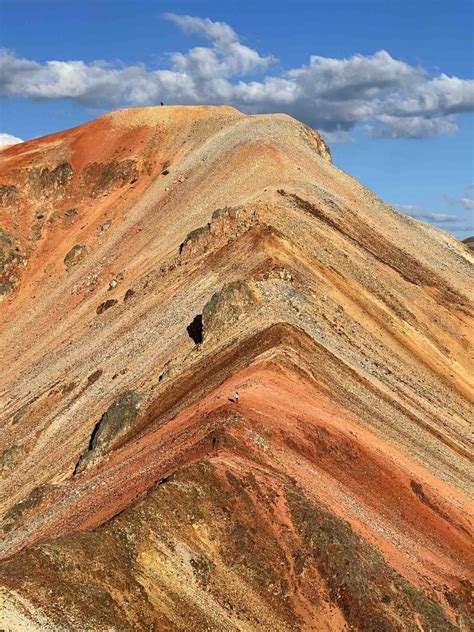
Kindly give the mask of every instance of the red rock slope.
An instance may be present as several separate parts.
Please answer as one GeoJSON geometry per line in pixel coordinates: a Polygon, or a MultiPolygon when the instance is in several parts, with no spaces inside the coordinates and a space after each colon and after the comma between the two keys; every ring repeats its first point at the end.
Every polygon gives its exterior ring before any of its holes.
{"type": "Polygon", "coordinates": [[[329,150],[316,133],[285,115],[245,116],[230,107],[165,107],[118,111],[74,129],[0,151],[1,466],[2,470],[1,627],[7,630],[374,630],[468,630],[472,624],[472,358],[472,256],[464,246],[437,229],[398,214],[359,183],[332,165],[329,150]]]}

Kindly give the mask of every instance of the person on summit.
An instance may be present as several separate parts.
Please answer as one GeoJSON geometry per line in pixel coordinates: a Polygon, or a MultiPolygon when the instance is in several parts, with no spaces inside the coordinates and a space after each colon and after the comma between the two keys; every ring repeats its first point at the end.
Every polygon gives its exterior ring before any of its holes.
{"type": "Polygon", "coordinates": [[[240,404],[239,403],[239,393],[236,391],[234,396],[236,405],[240,404]]]}

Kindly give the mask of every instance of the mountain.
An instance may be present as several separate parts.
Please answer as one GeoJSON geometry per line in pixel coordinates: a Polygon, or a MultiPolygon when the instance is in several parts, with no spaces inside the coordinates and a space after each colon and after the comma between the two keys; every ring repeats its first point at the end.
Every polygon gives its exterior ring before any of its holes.
{"type": "Polygon", "coordinates": [[[468,630],[472,623],[472,396],[473,258],[465,246],[438,229],[399,214],[332,163],[329,149],[317,133],[286,115],[247,116],[230,107],[160,107],[117,111],[75,128],[0,151],[1,428],[2,516],[0,627],[9,630],[125,631],[176,630],[369,630],[468,630]]]}
{"type": "Polygon", "coordinates": [[[470,250],[474,250],[474,236],[469,236],[471,237],[468,237],[463,240],[462,239],[462,243],[466,244],[466,245],[470,250]]]}

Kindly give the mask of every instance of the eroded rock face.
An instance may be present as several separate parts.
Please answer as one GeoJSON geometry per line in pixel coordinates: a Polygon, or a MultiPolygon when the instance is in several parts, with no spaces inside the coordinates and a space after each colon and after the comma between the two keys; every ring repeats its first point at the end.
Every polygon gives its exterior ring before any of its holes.
{"type": "Polygon", "coordinates": [[[96,197],[107,192],[112,188],[124,186],[127,182],[131,184],[137,181],[138,175],[137,164],[135,160],[128,159],[120,162],[114,161],[107,163],[93,163],[85,166],[82,175],[82,181],[85,192],[92,197],[96,197]]]}
{"type": "Polygon", "coordinates": [[[30,194],[39,199],[47,197],[64,195],[73,177],[74,173],[71,164],[65,162],[53,168],[44,167],[40,169],[34,168],[30,170],[28,175],[29,179],[29,190],[30,194]]]}
{"type": "Polygon", "coordinates": [[[12,235],[6,231],[0,228],[0,303],[9,294],[13,292],[21,273],[21,269],[26,263],[26,258],[19,253],[19,248],[12,235]]]}
{"type": "MultiPolygon", "coordinates": [[[[43,611],[53,624],[77,629],[87,617],[91,629],[113,629],[128,630],[212,628],[240,629],[250,625],[261,631],[270,626],[283,630],[310,629],[324,611],[323,600],[331,600],[333,609],[321,623],[337,629],[339,618],[353,628],[374,632],[416,629],[414,616],[425,629],[453,631],[460,628],[451,622],[438,603],[413,586],[389,566],[379,552],[354,533],[350,526],[310,499],[289,479],[278,490],[250,472],[236,472],[207,460],[186,468],[162,482],[140,503],[110,523],[92,532],[78,534],[26,550],[3,566],[2,579],[13,593],[21,589],[21,569],[38,568],[38,574],[33,576],[34,587],[51,589],[52,598],[43,611]],[[173,610],[160,611],[155,605],[161,594],[168,594],[173,610]],[[122,603],[115,596],[116,586],[121,586],[122,603]],[[194,596],[192,609],[182,605],[188,603],[190,593],[194,596]],[[279,537],[268,538],[275,525],[279,537]],[[243,581],[246,587],[245,594],[239,589],[243,581]]],[[[469,620],[460,608],[460,620],[467,624],[469,620]]]]}
{"type": "Polygon", "coordinates": [[[19,194],[17,189],[14,185],[10,185],[0,184],[0,206],[7,210],[14,210],[18,207],[19,203],[19,194]]]}
{"type": "Polygon", "coordinates": [[[119,396],[107,410],[96,425],[91,435],[88,447],[81,457],[75,469],[75,474],[85,470],[91,467],[100,461],[109,449],[123,436],[130,430],[140,411],[142,396],[138,393],[131,391],[127,391],[119,396]]]}
{"type": "Polygon", "coordinates": [[[0,282],[11,283],[0,307],[1,476],[0,629],[17,630],[308,630],[469,630],[472,626],[472,506],[470,421],[472,417],[472,253],[445,233],[398,214],[331,163],[329,150],[318,134],[285,115],[245,116],[231,108],[159,107],[115,112],[74,130],[0,152],[0,282]]]}

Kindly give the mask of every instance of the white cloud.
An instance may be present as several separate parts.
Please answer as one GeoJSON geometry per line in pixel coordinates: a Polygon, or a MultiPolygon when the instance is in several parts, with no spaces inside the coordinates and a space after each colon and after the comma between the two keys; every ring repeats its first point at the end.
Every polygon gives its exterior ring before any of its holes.
{"type": "Polygon", "coordinates": [[[196,33],[202,35],[212,43],[212,49],[200,47],[192,49],[186,54],[178,53],[172,53],[171,58],[174,69],[179,72],[188,73],[194,77],[213,77],[217,76],[228,77],[247,74],[261,68],[265,68],[275,60],[272,56],[263,57],[256,51],[240,43],[238,35],[228,24],[221,22],[214,22],[209,19],[204,19],[186,15],[178,15],[171,13],[165,13],[164,17],[175,24],[184,31],[190,33],[196,33]]]}
{"type": "Polygon", "coordinates": [[[461,204],[466,210],[474,210],[474,199],[465,197],[463,197],[459,199],[461,204]]]}
{"type": "Polygon", "coordinates": [[[403,95],[401,99],[388,104],[392,114],[406,116],[430,115],[432,116],[471,111],[474,105],[474,81],[467,81],[443,74],[431,80],[426,80],[415,86],[413,92],[403,95]]]}
{"type": "Polygon", "coordinates": [[[444,196],[445,201],[452,206],[464,208],[462,209],[469,211],[474,211],[474,185],[467,185],[466,188],[467,194],[460,196],[453,196],[446,194],[444,196]]]}
{"type": "Polygon", "coordinates": [[[460,222],[465,222],[466,218],[462,216],[444,213],[430,212],[416,205],[404,204],[395,204],[394,207],[400,212],[414,218],[439,224],[456,224],[460,222]]]}
{"type": "Polygon", "coordinates": [[[442,74],[433,78],[423,69],[395,59],[387,52],[382,50],[372,55],[355,55],[345,60],[312,55],[306,65],[271,75],[270,68],[274,58],[270,55],[263,56],[255,50],[241,43],[239,36],[229,24],[190,16],[164,14],[166,18],[185,32],[204,38],[209,45],[195,47],[185,52],[174,52],[169,55],[169,68],[148,69],[143,65],[124,66],[102,62],[64,61],[54,60],[43,63],[21,58],[7,51],[0,52],[0,94],[5,98],[18,96],[30,99],[72,99],[84,105],[105,108],[119,107],[123,105],[150,105],[160,103],[228,103],[250,113],[280,111],[286,112],[319,129],[330,141],[347,142],[353,129],[358,126],[372,136],[394,138],[421,138],[455,133],[458,129],[456,118],[457,113],[474,110],[474,82],[442,74]]]}
{"type": "Polygon", "coordinates": [[[12,145],[24,142],[23,139],[7,133],[0,133],[0,146],[5,146],[12,145]]]}
{"type": "Polygon", "coordinates": [[[168,20],[173,22],[177,25],[184,31],[190,33],[197,33],[205,36],[210,41],[217,44],[220,47],[225,47],[239,40],[235,31],[227,24],[223,22],[215,22],[206,17],[205,19],[187,15],[180,15],[172,13],[165,13],[163,17],[168,20]]]}
{"type": "Polygon", "coordinates": [[[367,125],[367,130],[370,136],[381,138],[410,138],[415,139],[440,136],[441,135],[454,135],[458,130],[458,126],[453,116],[440,116],[432,118],[428,116],[404,116],[400,117],[384,114],[374,116],[376,123],[367,125]]]}

